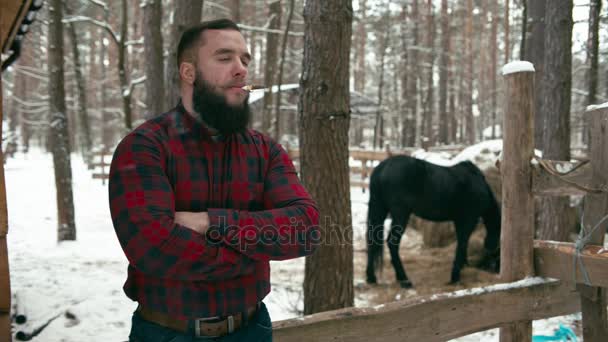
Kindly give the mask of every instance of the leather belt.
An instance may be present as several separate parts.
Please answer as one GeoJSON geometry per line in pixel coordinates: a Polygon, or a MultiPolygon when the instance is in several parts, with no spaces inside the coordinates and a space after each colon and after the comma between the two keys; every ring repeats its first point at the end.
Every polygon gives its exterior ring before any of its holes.
{"type": "Polygon", "coordinates": [[[161,326],[175,330],[186,334],[191,333],[197,337],[221,337],[229,334],[245,326],[254,317],[262,302],[260,302],[255,305],[246,309],[246,311],[233,315],[221,317],[198,318],[194,319],[186,320],[177,319],[167,314],[146,308],[141,305],[138,306],[137,311],[142,318],[146,320],[157,324],[161,326]],[[189,328],[193,327],[193,331],[189,328]]]}

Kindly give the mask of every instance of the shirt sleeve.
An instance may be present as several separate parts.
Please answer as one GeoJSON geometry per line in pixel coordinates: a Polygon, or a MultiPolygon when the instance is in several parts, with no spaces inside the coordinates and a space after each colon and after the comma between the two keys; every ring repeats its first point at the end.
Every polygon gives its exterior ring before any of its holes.
{"type": "Polygon", "coordinates": [[[251,211],[221,208],[212,208],[208,209],[210,224],[207,234],[211,239],[222,243],[255,260],[281,260],[294,258],[312,254],[320,242],[320,231],[318,226],[319,214],[316,204],[300,182],[292,162],[287,153],[279,144],[272,142],[269,148],[269,170],[264,181],[264,211],[251,211]]]}
{"type": "Polygon", "coordinates": [[[119,242],[131,265],[141,272],[155,277],[185,280],[214,280],[234,278],[240,275],[253,273],[255,267],[254,261],[229,248],[209,243],[204,236],[174,222],[175,212],[175,203],[173,189],[165,172],[165,157],[162,147],[157,138],[153,138],[141,133],[131,133],[121,141],[114,154],[109,175],[109,195],[111,216],[119,242]]]}

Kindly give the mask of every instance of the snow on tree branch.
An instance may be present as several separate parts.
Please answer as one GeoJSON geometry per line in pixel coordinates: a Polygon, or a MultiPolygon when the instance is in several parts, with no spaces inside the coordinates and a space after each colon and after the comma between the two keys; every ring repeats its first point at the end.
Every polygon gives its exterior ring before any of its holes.
{"type": "Polygon", "coordinates": [[[126,97],[130,96],[135,86],[141,84],[146,81],[146,76],[142,76],[138,78],[131,81],[128,88],[124,89],[123,88],[122,96],[125,97],[126,97]]]}
{"type": "Polygon", "coordinates": [[[118,45],[120,44],[120,40],[117,35],[109,24],[105,22],[99,21],[89,17],[83,16],[73,16],[67,18],[62,21],[64,24],[71,23],[82,22],[86,22],[95,25],[104,29],[108,32],[114,42],[118,45]]]}
{"type": "Polygon", "coordinates": [[[110,9],[109,8],[108,5],[104,2],[97,0],[90,0],[88,1],[100,7],[106,11],[110,9]]]}
{"type": "MultiPolygon", "coordinates": [[[[241,24],[238,24],[239,28],[240,28],[247,31],[262,32],[267,33],[274,33],[283,35],[284,31],[277,29],[270,29],[259,27],[241,24]]],[[[290,31],[287,35],[293,36],[297,36],[301,37],[304,36],[304,32],[296,32],[290,31]]]]}

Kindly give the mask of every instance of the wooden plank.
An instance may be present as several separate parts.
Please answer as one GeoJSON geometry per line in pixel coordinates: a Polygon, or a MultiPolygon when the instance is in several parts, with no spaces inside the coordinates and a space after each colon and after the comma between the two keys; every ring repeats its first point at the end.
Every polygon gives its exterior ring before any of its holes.
{"type": "Polygon", "coordinates": [[[95,179],[101,179],[106,180],[104,179],[109,179],[109,175],[107,174],[100,174],[94,173],[93,175],[92,173],[92,178],[95,179]]]}
{"type": "Polygon", "coordinates": [[[30,6],[32,1],[30,0],[14,1],[4,0],[0,2],[0,48],[4,53],[8,52],[10,45],[14,39],[21,23],[30,6]]]}
{"type": "MultiPolygon", "coordinates": [[[[385,159],[389,156],[389,151],[375,151],[355,149],[349,149],[349,156],[357,160],[368,160],[381,161],[385,159]]],[[[390,151],[390,155],[409,155],[415,150],[411,148],[407,149],[392,151],[390,151]]],[[[300,158],[300,151],[297,149],[287,149],[288,154],[292,160],[300,158]]]]}
{"type": "MultiPolygon", "coordinates": [[[[507,282],[519,280],[533,274],[534,205],[531,185],[532,179],[531,161],[533,157],[534,141],[534,72],[521,71],[508,74],[504,76],[506,85],[504,121],[503,128],[503,160],[501,168],[502,178],[501,253],[501,278],[507,282]]],[[[531,321],[521,321],[501,328],[500,337],[500,342],[530,342],[532,335],[532,326],[531,321]]]]}
{"type": "MultiPolygon", "coordinates": [[[[586,195],[587,192],[572,185],[571,182],[585,186],[589,188],[595,188],[600,186],[591,183],[591,164],[587,163],[571,173],[566,175],[562,175],[565,181],[551,174],[538,164],[533,165],[532,176],[532,190],[534,195],[545,196],[557,196],[580,195],[586,195]]],[[[579,164],[571,162],[544,160],[558,169],[569,169],[575,167],[579,164]]]]}
{"type": "MultiPolygon", "coordinates": [[[[537,276],[556,278],[566,282],[584,283],[584,277],[580,265],[577,260],[576,277],[574,273],[575,247],[573,243],[536,240],[534,242],[534,263],[537,276]]],[[[580,257],[593,286],[608,287],[608,251],[597,245],[589,245],[581,252],[580,257]]]]}
{"type": "Polygon", "coordinates": [[[112,157],[112,155],[113,153],[109,151],[93,151],[90,153],[94,156],[105,156],[112,157]]]}
{"type": "MultiPolygon", "coordinates": [[[[608,341],[608,314],[606,308],[606,288],[602,288],[579,285],[578,288],[581,293],[581,301],[583,324],[583,339],[587,342],[603,342],[608,341]]],[[[592,182],[598,184],[607,184],[608,176],[608,108],[591,110],[584,115],[590,129],[589,155],[592,165],[592,182]]],[[[608,194],[602,193],[600,194],[587,194],[584,201],[584,230],[589,233],[608,212],[608,194]]],[[[598,245],[603,245],[606,223],[604,224],[592,234],[589,242],[598,245]]]]}
{"type": "Polygon", "coordinates": [[[558,281],[533,278],[516,283],[495,285],[487,287],[421,297],[409,300],[394,302],[371,308],[350,308],[325,312],[305,317],[273,322],[274,341],[333,341],[388,341],[444,341],[502,325],[508,322],[527,320],[534,320],[578,312],[580,308],[576,292],[568,286],[558,281]]]}

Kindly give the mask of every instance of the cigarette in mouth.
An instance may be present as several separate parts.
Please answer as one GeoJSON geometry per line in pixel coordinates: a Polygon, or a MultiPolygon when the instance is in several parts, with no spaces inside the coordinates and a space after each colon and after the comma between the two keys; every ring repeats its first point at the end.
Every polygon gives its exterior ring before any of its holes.
{"type": "Polygon", "coordinates": [[[251,92],[255,90],[265,89],[266,87],[262,85],[253,85],[249,84],[251,85],[246,85],[242,87],[242,89],[247,91],[251,92]]]}

